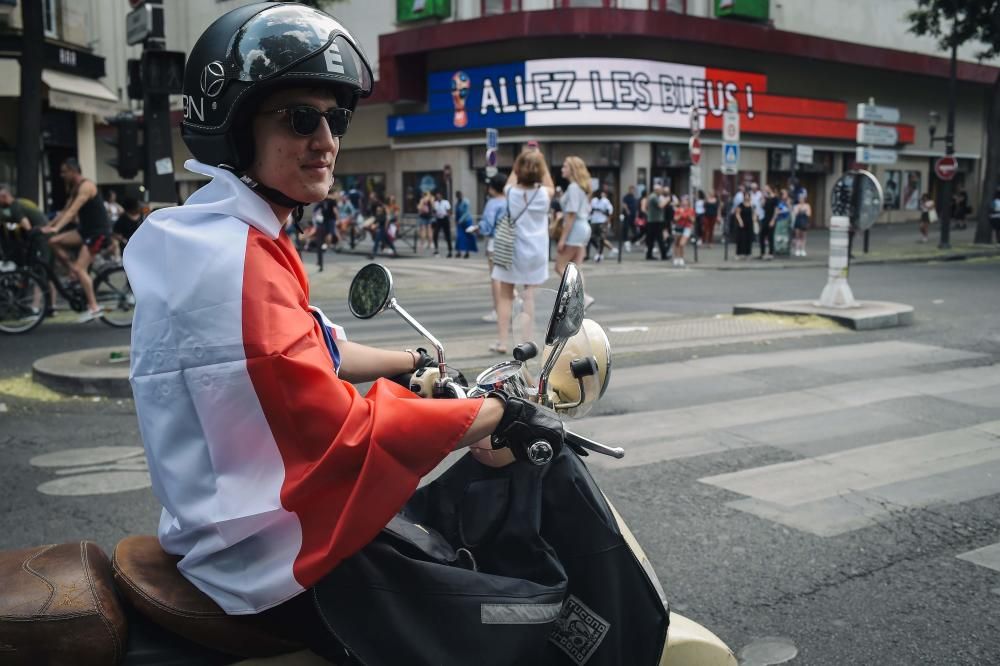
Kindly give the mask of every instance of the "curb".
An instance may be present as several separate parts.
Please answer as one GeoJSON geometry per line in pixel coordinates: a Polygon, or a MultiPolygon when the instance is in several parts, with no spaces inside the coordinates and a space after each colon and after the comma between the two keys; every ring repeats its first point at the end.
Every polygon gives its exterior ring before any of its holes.
{"type": "Polygon", "coordinates": [[[133,398],[129,378],[129,363],[109,363],[112,353],[127,352],[127,348],[117,347],[104,347],[63,353],[41,358],[34,362],[32,368],[33,380],[44,386],[57,392],[74,395],[101,396],[113,398],[133,398]]]}

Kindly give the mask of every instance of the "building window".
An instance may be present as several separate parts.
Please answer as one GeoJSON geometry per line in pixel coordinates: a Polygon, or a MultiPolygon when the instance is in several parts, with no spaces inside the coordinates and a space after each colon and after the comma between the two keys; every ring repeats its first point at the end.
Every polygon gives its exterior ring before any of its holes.
{"type": "Polygon", "coordinates": [[[683,14],[687,14],[687,0],[649,0],[649,10],[665,11],[669,11],[683,14]]]}
{"type": "Polygon", "coordinates": [[[47,37],[58,38],[58,0],[43,0],[43,22],[44,32],[47,37]]]}
{"type": "Polygon", "coordinates": [[[617,0],[555,0],[555,6],[558,8],[582,8],[586,7],[607,8],[613,8],[617,6],[617,0]]]}
{"type": "Polygon", "coordinates": [[[497,15],[507,13],[521,11],[521,0],[481,0],[481,16],[497,15]]]}

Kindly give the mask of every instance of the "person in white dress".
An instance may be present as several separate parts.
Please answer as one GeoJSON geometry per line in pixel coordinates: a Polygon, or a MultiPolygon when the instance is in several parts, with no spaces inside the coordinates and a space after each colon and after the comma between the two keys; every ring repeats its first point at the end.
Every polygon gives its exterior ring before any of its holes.
{"type": "Polygon", "coordinates": [[[525,313],[531,319],[533,315],[535,287],[544,283],[548,277],[548,213],[554,185],[543,155],[537,148],[529,148],[521,153],[517,158],[505,189],[505,194],[511,217],[515,221],[515,238],[512,264],[509,269],[494,264],[491,277],[501,283],[497,307],[498,341],[489,348],[499,354],[507,354],[515,285],[524,285],[521,292],[525,313]]]}

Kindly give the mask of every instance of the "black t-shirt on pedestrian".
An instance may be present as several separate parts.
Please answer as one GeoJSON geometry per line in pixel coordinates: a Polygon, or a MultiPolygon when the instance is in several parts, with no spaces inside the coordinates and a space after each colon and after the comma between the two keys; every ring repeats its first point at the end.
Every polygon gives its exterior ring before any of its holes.
{"type": "Polygon", "coordinates": [[[763,222],[770,224],[773,220],[778,202],[777,197],[769,197],[765,199],[764,206],[764,218],[763,222]]]}
{"type": "Polygon", "coordinates": [[[120,216],[113,226],[113,233],[121,236],[127,240],[134,234],[143,220],[141,215],[134,219],[129,214],[125,213],[120,216]]]}

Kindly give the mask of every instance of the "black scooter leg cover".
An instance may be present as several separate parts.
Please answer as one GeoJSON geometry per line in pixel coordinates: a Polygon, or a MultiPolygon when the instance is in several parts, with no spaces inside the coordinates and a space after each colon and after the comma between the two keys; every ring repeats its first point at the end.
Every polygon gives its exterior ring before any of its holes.
{"type": "Polygon", "coordinates": [[[316,590],[319,609],[336,637],[366,666],[389,664],[580,666],[657,665],[666,639],[668,612],[664,602],[622,536],[608,504],[580,458],[566,447],[545,467],[517,463],[502,469],[486,468],[467,455],[435,481],[416,492],[399,517],[441,541],[434,549],[385,533],[321,581],[316,590]],[[461,568],[473,560],[478,571],[461,568]],[[459,552],[453,557],[443,554],[449,547],[459,552]]]}
{"type": "Polygon", "coordinates": [[[507,470],[488,469],[467,456],[433,483],[418,491],[401,514],[370,544],[325,577],[314,589],[317,607],[334,637],[364,666],[476,664],[502,666],[543,663],[546,640],[552,632],[566,596],[566,576],[552,549],[540,537],[542,477],[537,466],[515,465],[507,470]],[[462,541],[463,522],[476,532],[477,544],[462,541]]]}

